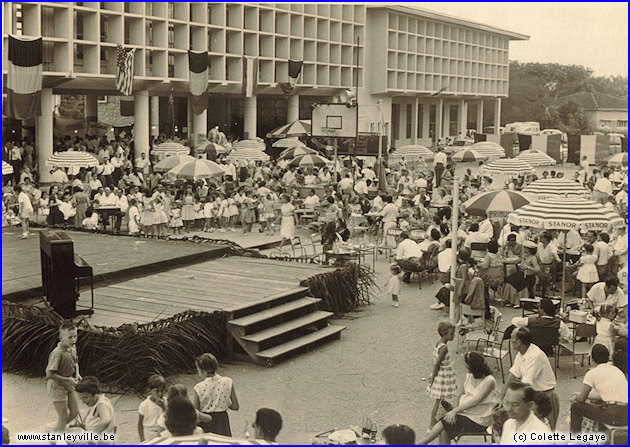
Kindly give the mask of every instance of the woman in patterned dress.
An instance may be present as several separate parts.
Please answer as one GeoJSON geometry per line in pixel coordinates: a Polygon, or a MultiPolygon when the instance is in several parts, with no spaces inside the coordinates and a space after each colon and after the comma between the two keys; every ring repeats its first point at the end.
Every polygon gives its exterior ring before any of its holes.
{"type": "Polygon", "coordinates": [[[432,375],[427,386],[427,392],[431,398],[435,399],[435,403],[432,409],[429,429],[436,425],[436,418],[437,412],[442,401],[457,396],[457,390],[456,377],[453,368],[453,364],[448,352],[447,342],[454,340],[455,327],[450,321],[443,321],[438,324],[438,333],[441,337],[434,349],[433,354],[434,363],[432,375]]]}

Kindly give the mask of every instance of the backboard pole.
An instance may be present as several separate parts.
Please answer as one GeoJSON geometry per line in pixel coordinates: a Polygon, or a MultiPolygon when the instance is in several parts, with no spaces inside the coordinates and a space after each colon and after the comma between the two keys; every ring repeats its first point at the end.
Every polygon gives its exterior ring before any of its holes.
{"type": "Polygon", "coordinates": [[[337,138],[333,138],[334,146],[334,181],[332,182],[337,183],[338,181],[338,140],[337,138]]]}

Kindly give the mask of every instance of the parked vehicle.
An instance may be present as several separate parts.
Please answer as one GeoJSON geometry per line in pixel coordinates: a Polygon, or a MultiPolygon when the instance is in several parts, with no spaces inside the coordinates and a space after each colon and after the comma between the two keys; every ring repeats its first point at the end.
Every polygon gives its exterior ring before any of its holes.
{"type": "Polygon", "coordinates": [[[537,122],[515,122],[506,124],[504,132],[509,133],[516,133],[536,135],[540,134],[540,124],[537,122]]]}

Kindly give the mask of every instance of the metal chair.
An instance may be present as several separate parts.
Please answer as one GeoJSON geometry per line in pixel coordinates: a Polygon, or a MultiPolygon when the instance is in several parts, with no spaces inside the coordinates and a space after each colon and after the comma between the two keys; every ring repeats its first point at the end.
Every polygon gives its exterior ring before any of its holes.
{"type": "Polygon", "coordinates": [[[559,360],[560,341],[559,328],[557,327],[530,326],[531,338],[532,339],[531,343],[536,345],[543,351],[547,348],[553,349],[554,363],[554,373],[557,377],[557,372],[559,360]]]}
{"type": "Polygon", "coordinates": [[[302,246],[304,250],[304,255],[309,259],[317,260],[318,262],[322,261],[324,254],[324,248],[322,243],[322,239],[321,235],[317,233],[314,233],[310,235],[308,243],[303,244],[302,246]],[[308,250],[309,247],[312,250],[308,250]]]}
{"type": "Polygon", "coordinates": [[[590,354],[594,337],[597,335],[595,325],[584,323],[574,323],[572,328],[573,330],[573,336],[571,342],[566,342],[560,343],[561,347],[571,352],[573,363],[573,377],[576,378],[576,373],[575,358],[577,354],[582,357],[581,366],[584,366],[584,356],[588,356],[590,365],[590,354]],[[586,338],[586,341],[576,342],[576,338],[586,338]]]}
{"type": "Polygon", "coordinates": [[[486,331],[484,327],[484,332],[475,332],[467,333],[466,336],[467,350],[471,343],[475,343],[477,346],[479,341],[483,339],[491,342],[495,341],[496,333],[499,332],[499,327],[501,322],[502,316],[501,312],[494,306],[490,306],[490,311],[493,316],[493,320],[492,325],[489,330],[486,331]]]}
{"type": "Polygon", "coordinates": [[[495,359],[501,372],[503,384],[505,383],[504,376],[503,361],[506,356],[509,357],[510,365],[512,367],[511,346],[511,337],[515,327],[514,325],[510,325],[502,332],[497,330],[493,341],[482,339],[477,341],[476,351],[480,352],[485,358],[491,359],[495,359]],[[505,342],[508,346],[503,346],[505,342]]]}

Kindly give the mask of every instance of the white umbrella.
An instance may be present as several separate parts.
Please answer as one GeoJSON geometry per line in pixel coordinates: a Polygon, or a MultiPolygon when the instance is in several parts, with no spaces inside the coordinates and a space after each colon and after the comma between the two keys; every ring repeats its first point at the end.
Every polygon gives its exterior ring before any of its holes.
{"type": "Polygon", "coordinates": [[[277,128],[268,133],[267,136],[269,138],[283,138],[299,136],[305,136],[311,134],[311,124],[310,120],[297,120],[277,128]]]}
{"type": "Polygon", "coordinates": [[[517,176],[529,174],[535,174],[536,170],[529,164],[516,159],[499,159],[486,164],[481,167],[481,174],[487,176],[499,175],[508,176],[517,176]]]}
{"type": "Polygon", "coordinates": [[[618,153],[610,157],[607,161],[608,164],[612,164],[625,165],[627,166],[628,162],[628,153],[626,152],[621,152],[623,153],[618,153]]]}
{"type": "Polygon", "coordinates": [[[263,142],[256,140],[250,139],[248,140],[243,140],[233,143],[233,150],[244,149],[256,149],[260,151],[263,151],[267,148],[263,142]]]}
{"type": "Polygon", "coordinates": [[[73,151],[67,151],[65,152],[55,152],[46,162],[46,166],[51,166],[65,168],[69,168],[73,170],[83,167],[95,167],[99,165],[98,159],[93,155],[87,152],[73,151]]]}
{"type": "Polygon", "coordinates": [[[286,159],[291,160],[299,156],[304,155],[313,154],[317,154],[317,151],[304,146],[297,146],[295,147],[291,147],[286,149],[279,154],[279,159],[286,159]]]}
{"type": "Polygon", "coordinates": [[[488,141],[485,141],[476,143],[468,148],[474,150],[479,153],[487,156],[490,158],[501,158],[506,156],[505,150],[502,146],[497,143],[488,141]]]}
{"type": "Polygon", "coordinates": [[[217,143],[216,143],[210,141],[206,141],[194,148],[194,154],[205,154],[210,146],[213,149],[217,155],[219,155],[227,153],[227,149],[223,146],[217,143]]]}
{"type": "Polygon", "coordinates": [[[453,161],[462,163],[473,162],[485,161],[488,157],[487,155],[484,155],[472,149],[465,149],[455,153],[452,157],[453,161]]]}
{"type": "Polygon", "coordinates": [[[7,162],[3,160],[2,163],[2,175],[9,175],[14,173],[14,170],[12,165],[7,162]]]}
{"type": "Polygon", "coordinates": [[[301,146],[306,147],[306,145],[301,141],[297,138],[284,138],[277,141],[272,144],[272,147],[282,147],[287,148],[301,146]]]}
{"type": "Polygon", "coordinates": [[[539,200],[560,197],[578,197],[589,198],[591,193],[578,182],[568,179],[563,178],[559,179],[553,178],[555,179],[542,179],[535,181],[523,188],[522,192],[525,193],[534,195],[539,200]]]}
{"type": "Polygon", "coordinates": [[[307,154],[296,157],[293,161],[290,162],[289,166],[296,167],[303,167],[307,166],[312,167],[323,167],[331,164],[331,161],[319,155],[315,154],[307,154]]]}
{"type": "Polygon", "coordinates": [[[421,158],[424,160],[431,160],[434,158],[435,154],[430,150],[424,146],[420,145],[407,145],[396,149],[393,154],[407,158],[415,158],[413,157],[421,158]]]}
{"type": "Polygon", "coordinates": [[[270,159],[269,155],[265,153],[258,149],[252,148],[246,148],[243,147],[239,148],[235,148],[227,157],[227,159],[232,160],[247,160],[262,161],[266,161],[270,159]]]}
{"type": "Polygon", "coordinates": [[[183,154],[179,154],[177,155],[169,156],[154,165],[154,170],[157,172],[166,172],[183,163],[188,162],[194,161],[196,158],[189,155],[183,154]]]}
{"type": "Polygon", "coordinates": [[[171,169],[167,174],[179,178],[193,180],[206,178],[221,177],[224,175],[224,171],[222,167],[213,161],[204,159],[195,159],[192,161],[184,162],[171,169]]]}
{"type": "Polygon", "coordinates": [[[556,160],[544,153],[539,151],[533,150],[527,150],[518,154],[515,159],[523,161],[533,166],[549,166],[556,165],[556,160]]]}
{"type": "Polygon", "coordinates": [[[189,154],[190,150],[187,146],[168,140],[160,144],[153,147],[152,153],[162,155],[187,154],[189,154]]]}
{"type": "Polygon", "coordinates": [[[464,202],[463,206],[468,214],[482,216],[498,215],[505,216],[519,208],[528,204],[532,201],[532,197],[517,191],[499,190],[495,190],[479,194],[464,202]]]}

